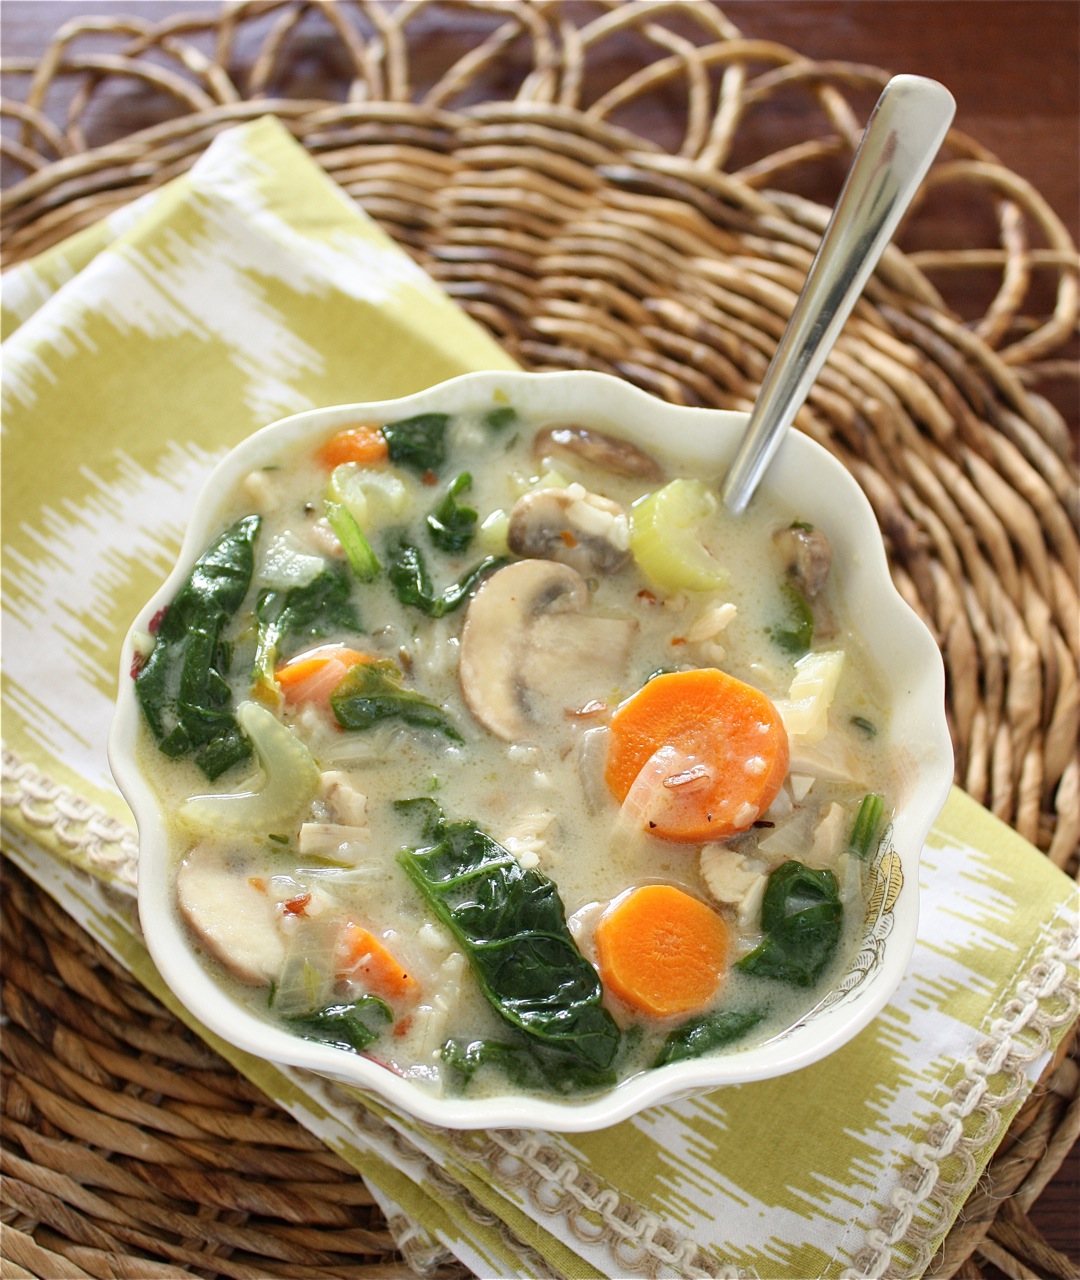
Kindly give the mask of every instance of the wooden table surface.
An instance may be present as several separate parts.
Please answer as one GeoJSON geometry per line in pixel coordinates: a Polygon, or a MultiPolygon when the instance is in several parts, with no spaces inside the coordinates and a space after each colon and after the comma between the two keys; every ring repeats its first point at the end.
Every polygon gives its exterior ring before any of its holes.
{"type": "MultiPolygon", "coordinates": [[[[924,74],[946,83],[958,101],[956,125],[1040,191],[1074,238],[1080,240],[1080,3],[1076,0],[729,0],[722,9],[745,35],[773,40],[813,58],[866,63],[893,71],[924,74]]],[[[73,18],[131,15],[155,22],[180,13],[218,11],[214,0],[4,0],[0,29],[0,47],[5,57],[39,58],[58,28],[73,18]]],[[[1080,1260],[1080,1152],[1077,1147],[1044,1191],[1030,1217],[1051,1245],[1080,1260]]],[[[119,95],[94,124],[101,141],[124,134],[140,124],[138,96],[119,95]]],[[[654,107],[651,115],[621,121],[664,145],[671,145],[673,121],[654,107]]],[[[1075,427],[1080,420],[1074,386],[1059,404],[1075,427]]],[[[435,39],[464,41],[468,36],[461,29],[436,31],[435,39]]],[[[955,243],[963,244],[964,226],[960,222],[955,243]]],[[[623,78],[615,65],[611,82],[623,78]]],[[[54,105],[61,121],[64,102],[54,105]]],[[[6,182],[21,175],[9,170],[6,182]]]]}

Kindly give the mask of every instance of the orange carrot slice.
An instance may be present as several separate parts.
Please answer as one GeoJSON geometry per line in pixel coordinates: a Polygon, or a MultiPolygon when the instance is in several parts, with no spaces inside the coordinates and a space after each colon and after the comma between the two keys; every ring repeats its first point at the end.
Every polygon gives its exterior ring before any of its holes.
{"type": "Polygon", "coordinates": [[[359,663],[372,661],[370,657],[342,645],[325,645],[298,655],[275,669],[275,679],[286,701],[293,705],[326,700],[351,668],[359,663]]]}
{"type": "Polygon", "coordinates": [[[343,929],[337,955],[337,977],[360,982],[371,993],[393,999],[407,998],[416,992],[418,984],[379,938],[353,921],[348,921],[343,929]]]}
{"type": "Polygon", "coordinates": [[[700,900],[673,886],[656,884],[636,888],[620,899],[602,916],[596,928],[595,941],[602,984],[630,1007],[660,1019],[702,1010],[710,1003],[722,983],[729,951],[729,930],[723,918],[700,900]]]}
{"type": "Polygon", "coordinates": [[[672,841],[701,843],[725,838],[750,827],[772,802],[783,784],[789,761],[788,738],[778,711],[764,694],[720,670],[707,668],[656,676],[617,709],[610,725],[610,747],[606,771],[607,784],[620,801],[633,805],[648,833],[672,841]]]}
{"type": "Polygon", "coordinates": [[[336,433],[318,452],[317,457],[321,464],[329,469],[348,462],[354,462],[367,466],[380,465],[388,460],[388,445],[380,427],[375,424],[359,424],[336,433]]]}

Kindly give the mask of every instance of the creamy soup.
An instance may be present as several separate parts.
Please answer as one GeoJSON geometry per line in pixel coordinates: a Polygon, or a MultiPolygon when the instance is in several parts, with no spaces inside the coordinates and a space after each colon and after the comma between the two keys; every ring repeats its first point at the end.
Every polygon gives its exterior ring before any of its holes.
{"type": "Polygon", "coordinates": [[[804,1016],[845,970],[865,916],[864,887],[889,806],[888,713],[879,676],[850,627],[851,605],[831,570],[827,533],[758,497],[746,515],[731,518],[714,497],[716,476],[693,476],[619,437],[617,425],[527,420],[505,403],[473,413],[354,424],[247,475],[187,582],[141,642],[135,682],[146,725],[141,760],[171,816],[176,910],[209,969],[254,1009],[295,1033],[366,1055],[436,1091],[586,1094],[665,1063],[762,1042],[804,1016]]]}

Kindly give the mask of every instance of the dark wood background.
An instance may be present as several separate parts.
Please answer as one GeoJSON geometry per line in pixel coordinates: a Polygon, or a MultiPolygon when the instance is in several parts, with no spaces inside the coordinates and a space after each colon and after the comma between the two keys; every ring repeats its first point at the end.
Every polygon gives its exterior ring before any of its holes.
{"type": "MultiPolygon", "coordinates": [[[[1001,162],[1036,186],[1076,240],[1080,238],[1080,0],[727,0],[722,10],[748,36],[773,40],[813,58],[867,63],[893,71],[927,75],[946,83],[958,101],[956,126],[994,153],[1001,162]]],[[[0,10],[0,51],[6,57],[39,58],[58,28],[73,18],[135,16],[155,22],[179,13],[219,11],[215,0],[6,0],[0,10]]],[[[1080,1147],[1075,1148],[1039,1199],[1030,1217],[1052,1246],[1080,1261],[1080,1147]]],[[[136,93],[116,96],[94,121],[90,143],[107,141],[148,122],[145,102],[136,93]]],[[[678,144],[677,113],[652,104],[618,121],[665,145],[678,144]]],[[[445,65],[448,46],[468,47],[468,25],[433,16],[430,43],[433,59],[445,65]]],[[[949,210],[951,245],[983,232],[969,221],[985,215],[961,208],[949,210]]],[[[1080,419],[1074,383],[1058,401],[1074,428],[1080,419]]],[[[607,69],[613,84],[626,75],[616,53],[607,69]]],[[[60,121],[66,104],[62,93],[49,110],[60,121]]],[[[805,193],[831,203],[828,192],[810,189],[805,193]]],[[[4,180],[17,179],[19,172],[8,169],[4,180]]]]}

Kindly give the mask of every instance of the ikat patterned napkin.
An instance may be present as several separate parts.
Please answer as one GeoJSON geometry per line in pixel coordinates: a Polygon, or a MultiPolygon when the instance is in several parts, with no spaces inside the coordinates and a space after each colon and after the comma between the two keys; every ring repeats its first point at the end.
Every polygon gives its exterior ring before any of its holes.
{"type": "MultiPolygon", "coordinates": [[[[121,639],[137,609],[167,574],[197,489],[214,462],[235,442],[272,419],[317,405],[399,396],[472,368],[512,368],[509,358],[344,196],[274,119],[267,118],[220,135],[188,174],[3,276],[4,849],[181,1017],[196,1026],[161,983],[140,941],[132,894],[138,851],[130,817],[110,778],[105,755],[121,639]]],[[[421,1125],[354,1091],[246,1057],[195,1027],[233,1063],[359,1170],[381,1202],[407,1255],[421,1271],[450,1253],[482,1277],[746,1276],[763,1280],[920,1275],[1078,1008],[1075,887],[1042,856],[957,790],[930,837],[922,866],[922,927],[912,966],[894,1000],[869,1028],[829,1059],[783,1079],[728,1089],[649,1111],[606,1131],[582,1135],[519,1131],[455,1133],[421,1125]]]]}

